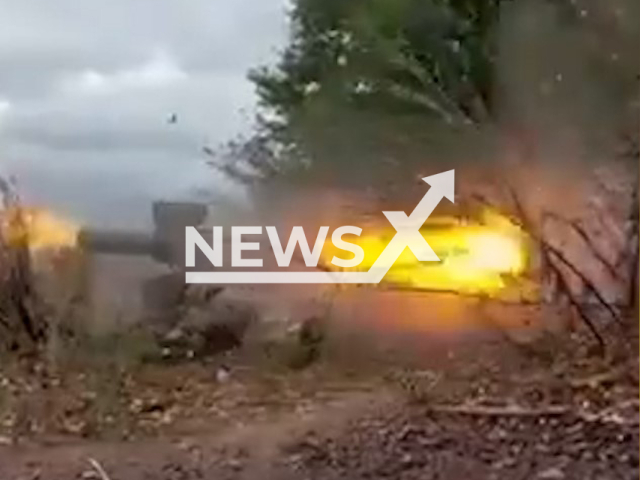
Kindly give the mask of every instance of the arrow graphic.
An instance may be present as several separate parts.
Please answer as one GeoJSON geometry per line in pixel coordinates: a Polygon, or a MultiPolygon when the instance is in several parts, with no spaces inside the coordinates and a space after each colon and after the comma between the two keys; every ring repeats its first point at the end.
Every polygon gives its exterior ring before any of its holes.
{"type": "Polygon", "coordinates": [[[397,225],[402,225],[408,227],[418,228],[422,226],[442,199],[444,197],[454,203],[454,170],[450,170],[442,173],[422,178],[422,180],[431,186],[430,190],[425,195],[414,209],[410,216],[401,211],[382,212],[387,217],[394,227],[397,225]]]}

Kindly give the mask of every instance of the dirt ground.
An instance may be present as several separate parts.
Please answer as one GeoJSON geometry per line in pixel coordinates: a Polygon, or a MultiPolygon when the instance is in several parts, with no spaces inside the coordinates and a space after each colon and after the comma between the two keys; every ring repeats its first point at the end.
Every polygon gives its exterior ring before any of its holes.
{"type": "Polygon", "coordinates": [[[499,410],[435,411],[423,406],[404,405],[386,395],[355,395],[311,413],[289,412],[269,421],[209,432],[205,424],[201,434],[178,435],[133,442],[92,442],[4,447],[0,451],[0,477],[4,479],[164,479],[168,480],[207,479],[363,479],[367,478],[446,479],[472,478],[477,479],[634,479],[638,477],[638,424],[621,422],[611,418],[586,418],[567,412],[550,410],[537,412],[503,412],[499,410]]]}
{"type": "Polygon", "coordinates": [[[497,340],[445,345],[443,339],[430,339],[431,362],[401,366],[396,361],[370,369],[362,368],[366,362],[325,360],[299,371],[246,364],[241,356],[163,365],[110,366],[86,364],[75,370],[68,366],[58,371],[3,367],[0,418],[0,480],[96,479],[100,480],[281,479],[537,479],[635,479],[639,476],[638,391],[638,363],[636,355],[595,355],[584,343],[584,337],[558,340],[558,350],[550,339],[520,345],[497,340]]]}

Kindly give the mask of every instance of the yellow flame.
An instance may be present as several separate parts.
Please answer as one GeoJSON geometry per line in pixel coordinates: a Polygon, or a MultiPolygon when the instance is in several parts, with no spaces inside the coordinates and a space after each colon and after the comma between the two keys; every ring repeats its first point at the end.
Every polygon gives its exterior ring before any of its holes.
{"type": "Polygon", "coordinates": [[[47,210],[39,208],[19,206],[10,208],[2,212],[2,235],[10,245],[27,244],[30,250],[34,251],[46,249],[55,249],[67,247],[72,247],[76,244],[77,228],[70,222],[59,217],[47,210]]]}
{"type": "MultiPolygon", "coordinates": [[[[505,217],[486,208],[477,221],[467,221],[454,217],[441,217],[428,220],[421,230],[423,236],[434,250],[441,260],[440,262],[419,262],[407,247],[386,275],[384,282],[419,289],[494,295],[507,287],[510,279],[522,275],[527,268],[528,260],[526,237],[519,227],[515,225],[505,217]]],[[[396,233],[392,228],[374,229],[374,230],[350,241],[361,246],[365,253],[365,259],[356,269],[362,271],[368,270],[396,233]]],[[[346,254],[330,244],[323,250],[322,263],[328,268],[336,269],[330,262],[334,255],[344,258],[346,254]]]]}

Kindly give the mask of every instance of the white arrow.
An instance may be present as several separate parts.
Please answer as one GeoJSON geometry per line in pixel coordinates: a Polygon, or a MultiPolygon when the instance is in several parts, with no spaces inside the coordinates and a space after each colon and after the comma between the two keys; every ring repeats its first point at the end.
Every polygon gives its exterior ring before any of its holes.
{"type": "Polygon", "coordinates": [[[393,264],[402,253],[407,246],[419,261],[436,261],[440,260],[421,234],[419,230],[442,199],[446,198],[454,203],[454,170],[423,178],[431,187],[408,217],[405,212],[399,211],[382,212],[398,232],[368,271],[379,283],[393,264]]]}
{"type": "Polygon", "coordinates": [[[431,214],[444,196],[453,203],[454,201],[454,170],[450,170],[442,173],[422,178],[424,182],[428,183],[431,187],[414,209],[410,216],[407,216],[405,212],[399,211],[387,212],[383,212],[393,226],[414,227],[421,227],[431,214]]]}

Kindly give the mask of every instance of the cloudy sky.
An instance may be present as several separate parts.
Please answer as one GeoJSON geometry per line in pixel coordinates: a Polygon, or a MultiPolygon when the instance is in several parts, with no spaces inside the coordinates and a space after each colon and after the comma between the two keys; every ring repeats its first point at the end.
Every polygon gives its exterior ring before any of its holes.
{"type": "Polygon", "coordinates": [[[128,226],[148,219],[151,198],[189,198],[206,189],[223,195],[230,187],[205,166],[201,150],[203,144],[216,145],[249,128],[255,100],[252,85],[245,79],[248,68],[273,61],[286,36],[286,0],[0,0],[0,174],[15,176],[23,196],[36,203],[48,205],[80,221],[96,224],[128,226]],[[174,125],[167,121],[174,111],[179,119],[174,125]]]}

